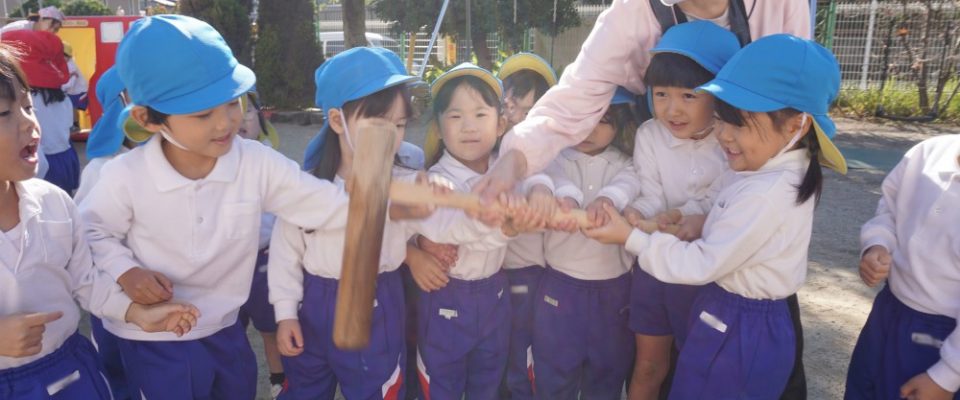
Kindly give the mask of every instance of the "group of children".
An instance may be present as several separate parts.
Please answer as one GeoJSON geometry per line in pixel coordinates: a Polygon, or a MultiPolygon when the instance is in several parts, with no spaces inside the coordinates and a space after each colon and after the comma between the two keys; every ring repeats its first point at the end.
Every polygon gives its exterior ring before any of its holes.
{"type": "MultiPolygon", "coordinates": [[[[416,385],[424,399],[620,398],[627,383],[631,399],[656,399],[673,367],[669,398],[780,398],[794,369],[799,331],[787,301],[804,283],[814,210],[822,189],[821,164],[845,173],[845,160],[830,140],[837,130],[826,112],[839,91],[840,71],[832,54],[813,42],[783,34],[764,37],[742,48],[732,33],[706,20],[675,25],[659,41],[644,77],[651,120],[637,120],[637,95],[620,89],[591,135],[477,215],[430,205],[390,204],[384,230],[369,346],[359,352],[338,349],[331,340],[341,266],[355,144],[362,126],[375,122],[400,145],[411,114],[410,77],[398,56],[383,48],[353,48],[331,58],[316,70],[316,104],[325,111],[325,124],[307,147],[302,167],[259,142],[270,129],[254,111],[254,73],[236,61],[220,35],[206,23],[184,16],[158,15],[136,21],[119,46],[116,66],[101,77],[95,92],[107,111],[88,142],[89,164],[76,199],[35,178],[39,132],[26,81],[13,55],[0,48],[0,263],[0,399],[108,399],[122,390],[132,398],[254,399],[257,364],[245,333],[247,319],[263,334],[273,384],[286,383],[279,398],[333,399],[338,390],[348,399],[395,399],[411,388],[406,360],[416,365],[416,385]],[[96,349],[77,330],[80,313],[74,301],[92,314],[96,349]],[[408,353],[404,333],[416,323],[416,351],[408,353]],[[403,289],[407,277],[420,288],[412,300],[403,289]],[[585,221],[558,217],[583,208],[585,221]],[[404,306],[415,300],[415,319],[404,306]]],[[[960,247],[948,204],[958,196],[960,140],[943,138],[920,144],[887,179],[877,218],[864,226],[864,280],[873,285],[890,276],[855,351],[847,386],[849,398],[950,398],[960,384],[955,318],[960,306],[950,301],[960,247]]],[[[469,191],[495,160],[498,141],[558,79],[546,62],[530,53],[506,59],[498,76],[469,63],[455,67],[432,82],[432,117],[424,146],[426,174],[395,158],[393,179],[429,186],[437,196],[469,191]]]]}

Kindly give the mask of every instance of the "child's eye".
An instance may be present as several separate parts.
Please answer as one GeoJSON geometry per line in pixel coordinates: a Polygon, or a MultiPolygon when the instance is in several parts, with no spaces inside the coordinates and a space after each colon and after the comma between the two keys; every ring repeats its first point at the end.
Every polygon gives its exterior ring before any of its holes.
{"type": "Polygon", "coordinates": [[[26,111],[27,114],[33,114],[34,110],[34,108],[32,105],[28,105],[23,107],[24,111],[26,111]]]}
{"type": "Polygon", "coordinates": [[[683,95],[684,99],[696,99],[697,97],[697,95],[693,93],[684,93],[683,95]]]}
{"type": "Polygon", "coordinates": [[[666,97],[666,93],[661,91],[657,91],[652,94],[656,97],[666,97]]]}
{"type": "Polygon", "coordinates": [[[11,111],[9,110],[5,111],[0,112],[0,117],[5,117],[10,115],[11,113],[11,111]]]}
{"type": "Polygon", "coordinates": [[[479,118],[483,118],[487,116],[489,114],[485,113],[478,113],[475,115],[479,118]]]}

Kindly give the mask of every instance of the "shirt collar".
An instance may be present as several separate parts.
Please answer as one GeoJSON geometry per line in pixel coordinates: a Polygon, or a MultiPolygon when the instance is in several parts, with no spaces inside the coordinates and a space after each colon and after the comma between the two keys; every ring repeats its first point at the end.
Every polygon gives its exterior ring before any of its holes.
{"type": "MultiPolygon", "coordinates": [[[[481,176],[481,174],[479,174],[462,163],[445,150],[443,155],[438,162],[439,166],[448,173],[455,182],[466,182],[470,183],[471,180],[481,176]]],[[[492,164],[495,158],[491,157],[489,163],[492,164]]]]}
{"type": "Polygon", "coordinates": [[[40,201],[33,193],[26,188],[23,182],[15,182],[15,187],[19,200],[19,209],[21,224],[26,222],[41,214],[42,208],[40,201]]]}
{"type": "Polygon", "coordinates": [[[936,161],[935,171],[939,173],[940,177],[945,181],[949,181],[955,176],[960,175],[960,140],[955,141],[958,145],[953,146],[949,151],[944,152],[944,157],[942,157],[936,161]]]}
{"type": "MultiPolygon", "coordinates": [[[[150,175],[159,191],[163,192],[178,189],[194,182],[178,173],[164,156],[159,138],[154,137],[143,146],[144,155],[150,175]]],[[[239,173],[242,139],[235,135],[230,150],[224,155],[218,158],[212,171],[204,178],[198,181],[227,182],[233,182],[239,173]]]]}
{"type": "Polygon", "coordinates": [[[561,155],[569,160],[576,162],[583,160],[587,160],[596,158],[600,158],[610,163],[614,163],[619,161],[621,157],[623,157],[622,153],[613,146],[610,145],[601,153],[595,156],[593,156],[583,153],[572,148],[564,149],[561,153],[561,155]]]}
{"type": "Polygon", "coordinates": [[[798,170],[808,168],[810,161],[809,154],[805,148],[788,151],[781,155],[768,160],[761,168],[756,171],[740,171],[736,174],[745,175],[749,175],[774,171],[791,170],[798,170]]]}

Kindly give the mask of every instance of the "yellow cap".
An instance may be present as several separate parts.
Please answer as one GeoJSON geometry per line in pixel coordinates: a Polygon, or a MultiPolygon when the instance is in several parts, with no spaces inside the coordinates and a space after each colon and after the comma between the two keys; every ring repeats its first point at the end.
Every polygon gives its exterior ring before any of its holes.
{"type": "Polygon", "coordinates": [[[541,75],[545,80],[549,86],[555,85],[558,80],[556,73],[546,60],[535,54],[531,53],[518,53],[504,60],[498,73],[498,77],[503,81],[511,74],[524,70],[531,70],[541,75]]]}
{"type": "Polygon", "coordinates": [[[846,174],[848,170],[847,164],[844,157],[840,151],[821,127],[814,118],[813,124],[820,147],[819,160],[820,164],[836,171],[842,174],[846,174]]]}

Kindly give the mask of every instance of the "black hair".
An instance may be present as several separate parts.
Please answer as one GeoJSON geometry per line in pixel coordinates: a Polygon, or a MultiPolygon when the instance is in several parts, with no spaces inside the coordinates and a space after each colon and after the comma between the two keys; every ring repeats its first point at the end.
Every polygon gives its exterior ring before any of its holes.
{"type": "Polygon", "coordinates": [[[524,69],[509,75],[503,81],[504,94],[508,94],[514,98],[523,98],[533,91],[535,102],[544,95],[549,88],[548,82],[542,75],[532,70],[524,69]]]}
{"type": "Polygon", "coordinates": [[[600,121],[610,123],[614,129],[615,135],[611,145],[628,157],[632,157],[633,153],[634,141],[636,132],[639,126],[634,109],[632,104],[615,104],[610,106],[600,121]]]}
{"type": "MultiPolygon", "coordinates": [[[[403,102],[405,113],[409,119],[413,112],[409,87],[405,85],[396,85],[360,99],[347,102],[341,107],[344,124],[349,116],[370,117],[381,117],[387,114],[395,99],[400,96],[403,102]]],[[[340,142],[340,136],[331,132],[330,124],[326,124],[319,134],[326,137],[321,152],[321,159],[318,165],[312,171],[313,175],[319,178],[333,181],[341,161],[340,142]]],[[[395,157],[394,163],[399,165],[399,160],[395,157]]]]}
{"type": "MultiPolygon", "coordinates": [[[[484,103],[491,107],[495,108],[498,119],[501,114],[502,108],[501,100],[494,89],[482,79],[474,76],[466,75],[451,79],[442,86],[433,100],[433,108],[434,118],[438,118],[449,107],[456,89],[462,85],[466,85],[479,93],[484,103]]],[[[426,160],[426,166],[428,167],[437,163],[443,154],[445,147],[441,140],[437,152],[430,159],[426,160]]]]}
{"type": "Polygon", "coordinates": [[[147,118],[146,122],[150,124],[166,124],[167,120],[170,115],[156,110],[149,106],[145,106],[147,113],[147,118]]]}
{"type": "MultiPolygon", "coordinates": [[[[823,179],[822,169],[819,163],[820,145],[812,123],[807,133],[798,143],[808,150],[810,158],[810,163],[802,181],[798,187],[797,204],[801,204],[813,197],[818,205],[822,193],[823,179]]],[[[735,126],[742,127],[749,123],[756,125],[755,113],[742,111],[717,98],[716,105],[716,111],[721,120],[735,126]]],[[[800,110],[789,108],[764,113],[771,119],[775,129],[782,129],[789,119],[801,114],[800,110]]]]}
{"type": "Polygon", "coordinates": [[[0,98],[6,99],[12,102],[16,101],[18,94],[14,82],[18,83],[24,94],[31,90],[25,75],[20,67],[18,57],[19,55],[15,49],[6,45],[0,45],[0,98]]]}
{"type": "Polygon", "coordinates": [[[654,86],[687,88],[692,89],[702,85],[714,79],[714,74],[705,69],[701,65],[690,58],[681,54],[664,52],[655,54],[652,58],[645,73],[643,81],[648,90],[654,86]]]}
{"type": "Polygon", "coordinates": [[[66,100],[66,95],[61,88],[32,88],[31,93],[40,95],[45,105],[48,105],[52,103],[58,103],[66,100]]]}

